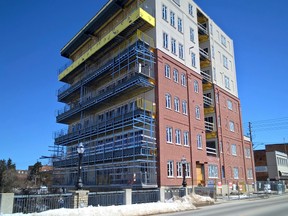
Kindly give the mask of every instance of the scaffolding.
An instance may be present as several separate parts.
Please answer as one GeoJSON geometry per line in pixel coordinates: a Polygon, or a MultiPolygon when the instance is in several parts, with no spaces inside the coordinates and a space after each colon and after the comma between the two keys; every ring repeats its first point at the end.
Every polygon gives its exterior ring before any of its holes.
{"type": "Polygon", "coordinates": [[[58,100],[67,103],[65,107],[57,112],[57,122],[67,124],[68,128],[55,133],[55,146],[61,146],[62,151],[56,156],[53,162],[54,170],[54,187],[74,187],[76,180],[78,155],[76,150],[78,143],[83,142],[85,149],[83,159],[82,178],[85,186],[92,190],[98,190],[110,188],[125,188],[129,187],[144,188],[157,187],[156,162],[155,114],[154,91],[154,41],[138,29],[135,35],[126,40],[119,47],[109,51],[109,55],[103,55],[103,63],[87,67],[89,70],[83,72],[81,78],[60,89],[58,93],[58,100]]]}

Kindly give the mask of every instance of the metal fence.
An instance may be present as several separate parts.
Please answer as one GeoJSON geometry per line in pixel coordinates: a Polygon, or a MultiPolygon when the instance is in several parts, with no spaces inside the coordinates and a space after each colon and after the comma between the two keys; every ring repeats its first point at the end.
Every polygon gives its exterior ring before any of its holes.
{"type": "Polygon", "coordinates": [[[138,190],[132,191],[132,204],[146,203],[157,202],[160,200],[160,190],[158,189],[154,189],[156,190],[138,190]]]}
{"type": "MultiPolygon", "coordinates": [[[[165,192],[165,200],[169,200],[170,199],[174,197],[172,196],[176,196],[181,197],[185,196],[185,188],[168,188],[170,189],[166,189],[165,192]]],[[[188,193],[189,195],[189,192],[188,193]]]]}
{"type": "Polygon", "coordinates": [[[112,192],[90,192],[88,196],[88,206],[105,206],[118,205],[122,205],[126,202],[124,202],[125,196],[125,192],[123,191],[116,191],[112,192]]]}
{"type": "Polygon", "coordinates": [[[40,212],[45,211],[50,209],[67,208],[72,208],[72,193],[69,193],[65,194],[57,194],[35,195],[16,195],[14,196],[14,200],[13,213],[21,213],[19,212],[26,213],[40,212]]]}
{"type": "Polygon", "coordinates": [[[197,194],[203,196],[210,196],[212,198],[216,197],[215,196],[215,188],[211,187],[194,187],[194,191],[196,195],[197,194]]]}

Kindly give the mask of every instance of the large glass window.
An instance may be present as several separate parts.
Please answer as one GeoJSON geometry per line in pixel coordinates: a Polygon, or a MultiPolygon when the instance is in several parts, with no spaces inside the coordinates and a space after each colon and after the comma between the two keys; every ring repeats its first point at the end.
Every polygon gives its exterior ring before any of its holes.
{"type": "Polygon", "coordinates": [[[183,134],[183,138],[184,146],[189,146],[189,135],[188,131],[185,131],[183,134]]]}
{"type": "Polygon", "coordinates": [[[170,11],[170,22],[171,26],[175,27],[175,13],[172,11],[170,11]]]}
{"type": "Polygon", "coordinates": [[[208,165],[208,177],[211,178],[218,178],[218,166],[216,165],[208,165]]]}
{"type": "Polygon", "coordinates": [[[167,49],[168,49],[168,34],[164,32],[163,33],[163,47],[167,49]]]}
{"type": "Polygon", "coordinates": [[[179,80],[179,73],[177,69],[174,69],[173,74],[174,83],[175,82],[177,82],[178,84],[179,80]]]}
{"type": "Polygon", "coordinates": [[[182,170],[182,162],[177,162],[176,165],[177,173],[177,177],[183,177],[182,170]]]}
{"type": "Polygon", "coordinates": [[[174,100],[174,109],[176,112],[180,112],[180,102],[178,97],[175,97],[174,100]]]}
{"type": "Polygon", "coordinates": [[[199,134],[197,136],[197,147],[198,149],[202,149],[203,145],[202,147],[202,136],[203,135],[199,134]]]}
{"type": "Polygon", "coordinates": [[[197,106],[195,108],[195,115],[196,119],[200,119],[200,108],[201,107],[197,106]]]}
{"type": "Polygon", "coordinates": [[[236,144],[231,144],[231,154],[235,156],[237,156],[237,148],[236,144]]]}
{"type": "Polygon", "coordinates": [[[196,67],[196,54],[192,52],[191,55],[191,63],[193,67],[196,67]]]}
{"type": "Polygon", "coordinates": [[[197,80],[195,80],[194,83],[194,92],[199,93],[199,84],[197,80]]]}
{"type": "Polygon", "coordinates": [[[183,23],[181,18],[178,18],[178,31],[182,33],[183,31],[183,23]]]}
{"type": "Polygon", "coordinates": [[[187,85],[186,81],[186,77],[184,73],[182,73],[181,76],[181,84],[182,86],[186,86],[187,85]]]}
{"type": "Polygon", "coordinates": [[[176,54],[176,41],[173,37],[171,40],[171,52],[174,54],[176,54]]]}
{"type": "Polygon", "coordinates": [[[189,2],[188,9],[189,15],[193,16],[193,4],[192,6],[189,2]]]}
{"type": "Polygon", "coordinates": [[[173,167],[173,161],[167,161],[167,176],[169,177],[173,177],[174,176],[173,167]]]}
{"type": "Polygon", "coordinates": [[[165,99],[166,108],[171,109],[171,96],[168,92],[167,94],[166,92],[165,99]]]}
{"type": "Polygon", "coordinates": [[[181,130],[177,129],[175,131],[175,143],[177,144],[181,144],[181,130]]]}
{"type": "Polygon", "coordinates": [[[188,114],[187,109],[187,102],[188,101],[184,100],[182,102],[182,111],[184,115],[187,115],[188,114]]]}
{"type": "Polygon", "coordinates": [[[229,121],[229,128],[231,132],[235,132],[235,128],[234,123],[233,121],[229,121]]]}
{"type": "Polygon", "coordinates": [[[191,42],[195,42],[195,32],[193,28],[191,26],[190,29],[190,40],[191,42]]]}
{"type": "Polygon", "coordinates": [[[164,69],[165,73],[165,77],[170,78],[171,78],[170,67],[168,64],[165,64],[165,68],[164,69]]]}
{"type": "Polygon", "coordinates": [[[233,170],[233,175],[234,179],[239,179],[239,172],[238,167],[234,167],[233,170]]]}
{"type": "Polygon", "coordinates": [[[172,143],[172,128],[170,127],[166,127],[166,140],[168,143],[172,143]]]}
{"type": "Polygon", "coordinates": [[[179,43],[179,58],[184,59],[184,49],[183,45],[179,43]]]}
{"type": "Polygon", "coordinates": [[[163,5],[162,6],[162,19],[163,19],[167,21],[167,6],[163,5]]]}

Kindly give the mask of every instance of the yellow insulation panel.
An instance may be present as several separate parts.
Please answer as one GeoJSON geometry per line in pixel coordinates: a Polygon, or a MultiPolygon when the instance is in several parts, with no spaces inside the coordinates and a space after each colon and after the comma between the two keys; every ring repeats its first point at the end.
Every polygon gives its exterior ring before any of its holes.
{"type": "Polygon", "coordinates": [[[75,61],[60,74],[59,74],[58,78],[60,81],[65,77],[72,71],[75,69],[96,52],[113,39],[120,33],[128,27],[138,19],[141,18],[152,26],[155,27],[155,18],[141,8],[139,8],[136,10],[125,19],[117,26],[116,26],[114,30],[110,32],[95,44],[85,53],[79,58],[75,61]]]}

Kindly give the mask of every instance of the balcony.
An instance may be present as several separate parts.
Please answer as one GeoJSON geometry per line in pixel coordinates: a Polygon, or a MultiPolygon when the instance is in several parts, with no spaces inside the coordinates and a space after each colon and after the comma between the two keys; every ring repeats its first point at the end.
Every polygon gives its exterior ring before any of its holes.
{"type": "Polygon", "coordinates": [[[202,74],[203,80],[205,80],[207,82],[212,82],[211,75],[209,73],[209,69],[208,71],[204,71],[200,70],[201,76],[202,74]]]}
{"type": "Polygon", "coordinates": [[[201,43],[207,41],[209,39],[209,35],[208,31],[206,27],[206,22],[204,25],[200,23],[198,23],[198,34],[199,42],[201,43]]]}
{"type": "Polygon", "coordinates": [[[120,80],[115,80],[114,86],[110,84],[106,91],[98,91],[97,95],[93,97],[87,97],[85,101],[80,101],[72,106],[67,106],[63,109],[58,111],[57,122],[60,123],[71,123],[75,119],[79,118],[81,114],[81,111],[89,111],[90,109],[94,109],[101,108],[99,107],[106,104],[103,104],[109,100],[109,105],[115,105],[119,100],[123,100],[123,98],[127,98],[127,94],[130,97],[137,95],[150,90],[154,87],[154,80],[141,73],[136,72],[134,73],[130,73],[128,74],[120,80]]]}
{"type": "Polygon", "coordinates": [[[205,129],[207,132],[211,132],[214,131],[214,123],[206,121],[205,122],[205,129]]]}
{"type": "Polygon", "coordinates": [[[212,98],[211,98],[207,96],[203,95],[204,107],[213,107],[214,106],[212,98]]]}
{"type": "Polygon", "coordinates": [[[207,142],[206,143],[206,152],[208,156],[217,156],[217,150],[216,141],[209,141],[207,142]]]}

